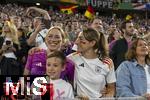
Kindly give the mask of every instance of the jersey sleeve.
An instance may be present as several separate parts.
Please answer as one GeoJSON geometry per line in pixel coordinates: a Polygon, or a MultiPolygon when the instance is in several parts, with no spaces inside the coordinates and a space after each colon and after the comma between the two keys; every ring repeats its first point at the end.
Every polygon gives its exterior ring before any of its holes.
{"type": "Polygon", "coordinates": [[[116,82],[116,78],[114,68],[114,66],[112,66],[112,67],[108,73],[107,77],[106,78],[107,83],[112,83],[116,82]]]}
{"type": "Polygon", "coordinates": [[[74,95],[72,86],[71,85],[70,83],[68,86],[69,87],[68,92],[68,98],[70,99],[74,99],[74,95]]]}
{"type": "Polygon", "coordinates": [[[30,71],[32,66],[32,56],[34,55],[29,55],[28,53],[28,55],[25,67],[27,69],[30,71]]]}

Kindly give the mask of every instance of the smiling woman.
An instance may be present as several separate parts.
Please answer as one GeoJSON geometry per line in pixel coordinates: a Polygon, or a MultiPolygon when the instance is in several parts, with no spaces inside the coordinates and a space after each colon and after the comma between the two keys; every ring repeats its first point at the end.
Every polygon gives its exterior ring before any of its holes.
{"type": "Polygon", "coordinates": [[[60,50],[61,48],[61,46],[64,41],[65,35],[64,37],[63,30],[61,28],[57,27],[52,27],[48,32],[47,37],[46,35],[45,41],[49,51],[51,52],[56,50],[60,50]]]}
{"type": "MultiPolygon", "coordinates": [[[[29,53],[27,61],[24,72],[24,75],[45,75],[46,69],[46,61],[47,55],[48,55],[54,52],[55,51],[60,51],[65,38],[64,32],[60,27],[56,26],[52,27],[51,27],[48,32],[45,38],[45,42],[48,48],[47,51],[36,47],[30,50],[29,53]]],[[[74,64],[68,59],[67,59],[65,67],[66,68],[61,74],[61,78],[66,80],[72,83],[74,78],[73,79],[74,71],[74,64]]]]}
{"type": "Polygon", "coordinates": [[[101,97],[113,97],[115,92],[115,81],[116,81],[113,63],[111,59],[108,56],[106,47],[104,47],[108,44],[105,41],[104,34],[99,32],[92,28],[87,28],[80,32],[76,41],[77,48],[79,53],[72,54],[68,56],[76,65],[75,68],[75,74],[74,87],[76,90],[77,96],[84,99],[86,98],[93,99],[97,99],[101,97]],[[103,91],[105,87],[106,85],[106,94],[104,94],[100,91],[103,91]]]}
{"type": "Polygon", "coordinates": [[[122,62],[118,68],[116,72],[117,77],[116,86],[117,96],[122,97],[136,97],[141,96],[150,97],[150,57],[148,55],[148,46],[147,41],[142,38],[138,38],[136,39],[135,39],[131,45],[131,46],[128,51],[127,56],[126,54],[127,61],[122,62]]]}

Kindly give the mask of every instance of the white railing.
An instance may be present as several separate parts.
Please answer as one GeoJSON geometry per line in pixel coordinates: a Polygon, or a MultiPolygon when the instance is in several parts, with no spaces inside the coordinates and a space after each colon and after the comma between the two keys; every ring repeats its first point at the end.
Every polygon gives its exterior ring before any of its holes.
{"type": "MultiPolygon", "coordinates": [[[[150,99],[147,99],[143,97],[123,97],[115,98],[111,98],[107,97],[109,98],[105,97],[107,98],[91,98],[88,100],[150,100],[150,99]]],[[[78,98],[73,99],[67,98],[59,98],[56,100],[82,100],[78,98]]],[[[3,97],[5,98],[0,98],[0,100],[8,100],[10,99],[3,97]]],[[[27,99],[30,100],[42,100],[40,99],[27,99]]],[[[26,99],[16,99],[19,100],[28,100],[26,99]]]]}
{"type": "MultiPolygon", "coordinates": [[[[148,100],[146,98],[142,97],[123,97],[115,98],[111,98],[107,97],[109,98],[105,97],[107,98],[91,98],[88,100],[148,100]]],[[[62,98],[59,100],[82,100],[78,98],[73,99],[63,98],[62,98]]]]}

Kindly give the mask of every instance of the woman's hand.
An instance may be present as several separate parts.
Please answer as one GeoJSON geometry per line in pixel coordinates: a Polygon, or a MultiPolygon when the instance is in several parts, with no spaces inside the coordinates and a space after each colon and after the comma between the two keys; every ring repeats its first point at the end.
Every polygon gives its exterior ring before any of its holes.
{"type": "Polygon", "coordinates": [[[146,93],[142,96],[145,98],[147,99],[145,100],[150,100],[150,93],[146,93]]]}
{"type": "Polygon", "coordinates": [[[10,52],[15,52],[17,50],[12,46],[14,45],[3,45],[2,48],[3,51],[7,53],[10,52]]]}
{"type": "Polygon", "coordinates": [[[106,87],[104,87],[104,89],[99,92],[102,94],[102,97],[114,97],[115,93],[115,83],[109,83],[109,85],[108,83],[106,87]]]}
{"type": "Polygon", "coordinates": [[[115,83],[108,83],[106,87],[106,92],[107,92],[105,96],[106,97],[114,97],[116,92],[115,90],[116,88],[115,83]]]}
{"type": "Polygon", "coordinates": [[[86,96],[84,96],[80,95],[82,96],[78,96],[76,97],[80,100],[88,100],[90,99],[86,96]]]}
{"type": "Polygon", "coordinates": [[[31,55],[37,52],[41,52],[39,51],[43,50],[38,47],[34,47],[30,49],[28,53],[28,55],[31,55]]]}
{"type": "Polygon", "coordinates": [[[106,97],[107,91],[106,87],[104,87],[104,89],[100,91],[100,94],[102,94],[101,98],[102,97],[106,97]]]}
{"type": "Polygon", "coordinates": [[[110,57],[106,57],[104,58],[103,58],[102,62],[108,65],[109,67],[110,70],[114,65],[112,59],[108,58],[110,57]]]}

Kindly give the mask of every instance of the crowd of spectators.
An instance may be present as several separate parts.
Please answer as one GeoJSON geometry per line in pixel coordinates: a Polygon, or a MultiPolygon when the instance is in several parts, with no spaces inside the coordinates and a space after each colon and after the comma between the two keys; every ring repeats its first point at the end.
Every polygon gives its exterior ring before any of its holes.
{"type": "MultiPolygon", "coordinates": [[[[55,80],[56,76],[70,83],[74,88],[73,88],[75,96],[82,99],[87,99],[105,97],[139,97],[141,96],[146,97],[150,97],[150,82],[148,81],[150,78],[150,71],[149,73],[150,65],[150,19],[143,19],[135,15],[131,20],[125,20],[125,18],[119,18],[115,15],[111,16],[103,16],[97,14],[94,19],[90,20],[85,17],[84,14],[79,13],[71,14],[66,14],[59,11],[47,10],[36,7],[28,7],[22,6],[15,4],[7,4],[5,5],[0,5],[0,75],[48,75],[48,77],[55,80]],[[50,71],[51,63],[57,66],[58,61],[61,60],[59,64],[67,66],[61,69],[62,72],[60,73],[55,72],[55,71],[61,71],[54,67],[54,73],[50,71]],[[143,89],[138,85],[134,86],[134,81],[137,85],[136,77],[140,80],[144,80],[148,84],[142,84],[143,89]],[[60,52],[62,52],[67,57],[66,61],[56,54],[60,54],[62,56],[60,52]],[[52,58],[57,58],[57,63],[54,59],[54,62],[48,61],[49,63],[46,62],[46,60],[52,58]],[[129,53],[133,50],[133,58],[129,53]],[[144,76],[139,72],[145,71],[144,76]],[[134,65],[135,62],[138,65],[134,65]],[[140,69],[141,66],[144,69],[140,69]],[[45,58],[49,56],[50,58],[45,58]],[[53,77],[52,73],[55,75],[53,77]],[[139,68],[134,67],[138,66],[139,68]],[[42,69],[38,67],[42,67],[42,69]]],[[[68,98],[75,98],[72,95],[68,98]]],[[[52,81],[54,85],[56,81],[52,81]]],[[[64,95],[67,97],[67,94],[64,95]]],[[[2,94],[4,92],[0,92],[2,94]]]]}

